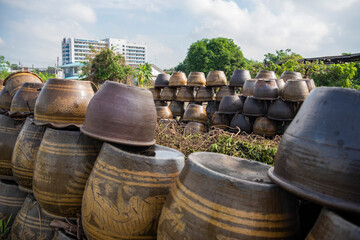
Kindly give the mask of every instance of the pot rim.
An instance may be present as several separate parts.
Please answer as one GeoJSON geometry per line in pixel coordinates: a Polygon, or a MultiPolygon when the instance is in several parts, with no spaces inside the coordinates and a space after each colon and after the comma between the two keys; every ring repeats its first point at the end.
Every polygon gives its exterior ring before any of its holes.
{"type": "Polygon", "coordinates": [[[265,116],[270,119],[272,120],[281,121],[291,121],[295,118],[282,118],[284,119],[269,116],[268,115],[267,113],[265,116]]]}

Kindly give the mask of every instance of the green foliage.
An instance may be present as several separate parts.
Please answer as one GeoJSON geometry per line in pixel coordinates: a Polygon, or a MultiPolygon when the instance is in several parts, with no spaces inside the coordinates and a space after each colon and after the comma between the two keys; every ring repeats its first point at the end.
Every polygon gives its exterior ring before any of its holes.
{"type": "Polygon", "coordinates": [[[43,73],[36,70],[32,71],[36,74],[45,82],[50,78],[55,78],[55,74],[51,74],[46,72],[43,73]]]}
{"type": "Polygon", "coordinates": [[[276,50],[276,54],[270,53],[265,54],[264,63],[274,62],[273,63],[285,62],[289,60],[298,60],[303,58],[301,55],[293,52],[291,52],[291,49],[287,49],[285,50],[276,50]]]}
{"type": "Polygon", "coordinates": [[[7,220],[5,219],[1,219],[0,222],[0,237],[1,237],[0,239],[6,239],[7,237],[10,232],[11,228],[10,223],[9,225],[12,216],[11,214],[7,220]]]}
{"type": "Polygon", "coordinates": [[[177,71],[184,71],[187,75],[191,72],[194,71],[207,73],[213,70],[223,70],[228,78],[230,78],[234,70],[243,68],[245,65],[245,59],[241,50],[240,51],[240,47],[235,44],[232,39],[222,38],[215,38],[211,39],[203,39],[196,42],[192,44],[188,50],[187,55],[184,61],[174,68],[177,71]]]}
{"type": "Polygon", "coordinates": [[[136,69],[135,75],[133,75],[137,78],[138,84],[141,88],[142,87],[145,85],[147,85],[151,82],[152,78],[152,68],[150,64],[148,63],[146,63],[142,65],[139,65],[136,69]]]}
{"type": "Polygon", "coordinates": [[[134,72],[133,68],[127,65],[126,65],[124,57],[120,54],[115,53],[114,51],[108,48],[104,48],[106,49],[102,49],[98,52],[92,49],[93,55],[89,57],[89,62],[85,63],[82,69],[82,76],[85,76],[86,79],[92,81],[96,84],[102,84],[106,80],[114,81],[119,82],[126,83],[127,76],[133,76],[134,72]]]}
{"type": "Polygon", "coordinates": [[[10,63],[7,61],[6,61],[4,56],[0,56],[0,79],[5,79],[9,74],[10,76],[10,72],[8,72],[8,68],[10,67],[10,63]]]}

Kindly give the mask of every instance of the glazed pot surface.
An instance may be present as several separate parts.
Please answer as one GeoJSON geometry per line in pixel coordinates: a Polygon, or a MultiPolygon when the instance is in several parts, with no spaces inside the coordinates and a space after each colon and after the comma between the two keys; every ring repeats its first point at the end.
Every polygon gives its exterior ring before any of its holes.
{"type": "Polygon", "coordinates": [[[188,77],[187,84],[189,86],[204,86],[206,85],[206,81],[205,74],[202,72],[191,72],[188,77]]]}
{"type": "Polygon", "coordinates": [[[241,113],[243,108],[243,103],[238,95],[231,95],[229,96],[224,96],[222,99],[220,103],[218,112],[224,114],[230,114],[241,113]]]}
{"type": "Polygon", "coordinates": [[[4,83],[6,91],[13,97],[20,88],[21,87],[23,83],[28,82],[38,83],[42,83],[43,81],[37,74],[30,72],[24,71],[20,71],[10,74],[4,81],[4,83]]]}
{"type": "Polygon", "coordinates": [[[230,80],[229,86],[238,87],[242,87],[244,84],[246,80],[251,79],[251,76],[249,70],[235,70],[230,80]]]}
{"type": "Polygon", "coordinates": [[[206,82],[206,86],[222,86],[227,85],[227,81],[225,73],[223,71],[219,71],[217,70],[215,71],[210,71],[207,76],[206,82]]]}
{"type": "Polygon", "coordinates": [[[192,122],[206,123],[207,121],[207,116],[205,108],[203,106],[195,104],[189,104],[183,116],[183,117],[182,121],[187,122],[192,122]]]}
{"type": "Polygon", "coordinates": [[[168,74],[160,73],[156,78],[155,83],[155,87],[167,87],[169,84],[170,75],[168,74]]]}

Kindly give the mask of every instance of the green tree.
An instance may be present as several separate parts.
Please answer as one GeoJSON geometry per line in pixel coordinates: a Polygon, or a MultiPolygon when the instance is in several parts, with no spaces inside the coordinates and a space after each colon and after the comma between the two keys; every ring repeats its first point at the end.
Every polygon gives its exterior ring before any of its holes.
{"type": "Polygon", "coordinates": [[[8,69],[10,68],[10,63],[7,61],[6,61],[4,56],[0,56],[0,79],[5,79],[10,73],[9,71],[8,73],[8,69]]]}
{"type": "Polygon", "coordinates": [[[273,63],[285,62],[289,60],[298,60],[304,58],[299,54],[295,53],[290,50],[292,49],[288,49],[284,50],[276,50],[276,54],[270,53],[265,54],[264,63],[274,62],[273,63]]]}
{"type": "Polygon", "coordinates": [[[52,74],[47,72],[43,72],[43,73],[36,70],[36,68],[33,72],[36,74],[45,82],[50,78],[55,78],[55,74],[52,74]]]}
{"type": "Polygon", "coordinates": [[[193,71],[205,72],[206,73],[213,70],[223,70],[229,79],[235,69],[240,69],[244,67],[246,62],[240,47],[235,44],[232,39],[222,38],[214,38],[212,39],[203,39],[196,42],[192,44],[188,50],[187,55],[184,61],[174,68],[178,71],[183,71],[187,74],[193,71]]]}
{"type": "Polygon", "coordinates": [[[141,87],[150,83],[152,79],[152,68],[150,64],[148,63],[146,63],[142,65],[139,65],[136,69],[135,75],[134,75],[137,79],[138,85],[141,87]]]}

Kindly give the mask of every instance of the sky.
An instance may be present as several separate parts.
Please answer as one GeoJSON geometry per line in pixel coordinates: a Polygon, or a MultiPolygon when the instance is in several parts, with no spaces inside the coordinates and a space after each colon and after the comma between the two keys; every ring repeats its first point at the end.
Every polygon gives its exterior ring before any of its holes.
{"type": "Polygon", "coordinates": [[[306,57],[337,55],[344,53],[360,53],[360,0],[197,0],[63,0],[0,0],[0,54],[12,63],[20,63],[24,66],[46,67],[55,65],[57,57],[61,57],[61,42],[64,37],[86,38],[95,39],[116,38],[125,39],[129,41],[147,45],[148,53],[147,59],[149,63],[155,64],[161,68],[172,68],[185,59],[189,47],[192,43],[205,38],[225,37],[233,39],[235,43],[239,45],[246,58],[260,61],[264,60],[264,54],[282,49],[289,49],[306,57]]]}

